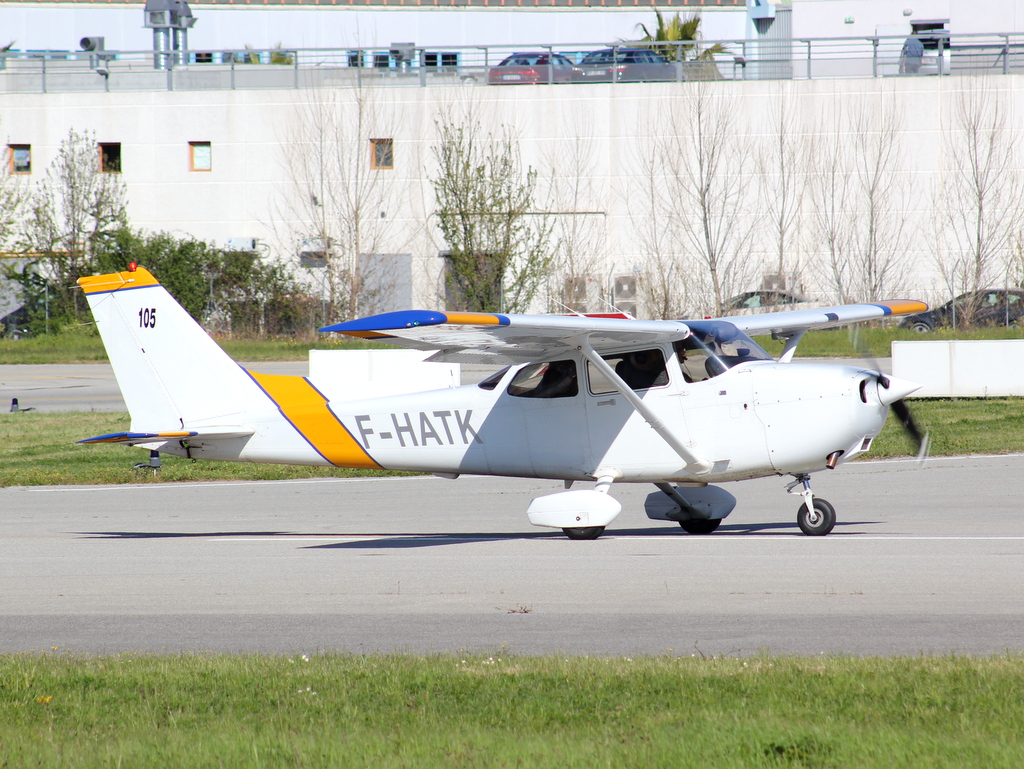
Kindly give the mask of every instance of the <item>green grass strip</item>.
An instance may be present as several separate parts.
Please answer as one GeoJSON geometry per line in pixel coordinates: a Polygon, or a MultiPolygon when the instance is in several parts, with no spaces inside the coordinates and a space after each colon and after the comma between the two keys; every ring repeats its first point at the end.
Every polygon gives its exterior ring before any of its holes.
{"type": "MultiPolygon", "coordinates": [[[[129,429],[129,415],[92,412],[68,412],[56,413],[29,412],[16,414],[0,414],[0,486],[23,485],[72,485],[92,483],[163,483],[187,480],[280,480],[290,478],[336,478],[404,474],[367,470],[287,465],[256,465],[246,462],[193,462],[164,454],[164,468],[157,477],[147,471],[132,471],[132,465],[148,460],[145,451],[121,445],[77,445],[75,440],[129,429]]],[[[971,454],[1001,454],[1024,452],[1024,398],[989,398],[909,400],[916,421],[932,435],[931,456],[942,457],[971,454]]],[[[896,419],[891,416],[882,433],[873,443],[866,459],[910,456],[910,446],[896,419]]]]}
{"type": "MultiPolygon", "coordinates": [[[[14,341],[10,338],[0,338],[0,364],[67,364],[109,362],[101,338],[90,328],[77,331],[46,335],[14,341]]],[[[217,343],[235,360],[247,362],[308,360],[310,349],[327,350],[375,349],[396,349],[392,346],[344,338],[312,337],[308,340],[280,339],[268,339],[260,340],[216,338],[217,343]]]]}
{"type": "MultiPolygon", "coordinates": [[[[0,414],[0,486],[25,485],[74,485],[108,483],[162,483],[180,481],[241,480],[272,480],[326,477],[364,477],[396,473],[329,468],[213,461],[192,461],[163,454],[163,468],[157,477],[148,471],[132,471],[133,464],[149,459],[145,450],[116,445],[80,446],[75,440],[128,429],[130,420],[126,413],[80,412],[24,412],[0,414]]],[[[926,399],[909,401],[915,417],[921,427],[931,433],[931,455],[991,454],[1024,451],[1024,398],[996,398],[988,399],[926,399]]],[[[911,446],[892,415],[866,458],[910,456],[911,446]]]]}
{"type": "Polygon", "coordinates": [[[127,413],[81,412],[21,412],[0,414],[0,486],[113,484],[136,483],[163,483],[183,481],[261,480],[358,477],[407,474],[372,470],[216,461],[194,461],[165,454],[161,456],[163,466],[158,476],[147,470],[133,471],[134,464],[148,461],[148,451],[121,445],[76,445],[78,440],[108,433],[127,431],[131,421],[127,413]]]}
{"type": "Polygon", "coordinates": [[[89,657],[52,652],[0,656],[0,766],[106,767],[127,766],[198,767],[654,767],[1019,767],[1024,761],[1024,658],[1016,655],[999,657],[795,658],[780,657],[712,658],[663,656],[630,658],[482,656],[356,656],[329,654],[290,657],[209,655],[89,657]]]}

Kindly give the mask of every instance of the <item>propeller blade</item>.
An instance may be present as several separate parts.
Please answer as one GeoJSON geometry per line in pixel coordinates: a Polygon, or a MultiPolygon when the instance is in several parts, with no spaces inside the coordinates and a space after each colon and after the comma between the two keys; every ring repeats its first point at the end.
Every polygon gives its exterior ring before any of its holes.
{"type": "Polygon", "coordinates": [[[854,325],[849,331],[851,344],[857,349],[865,360],[869,361],[874,372],[878,387],[879,398],[882,403],[888,405],[897,418],[917,452],[917,459],[922,462],[927,457],[930,444],[930,435],[926,432],[922,432],[914,420],[909,407],[904,399],[909,394],[920,389],[921,385],[905,380],[893,378],[882,373],[877,362],[860,337],[860,328],[854,325]]]}
{"type": "Polygon", "coordinates": [[[907,404],[903,399],[898,399],[890,405],[891,410],[900,422],[904,430],[913,443],[917,453],[917,458],[922,460],[927,456],[930,440],[928,432],[922,432],[917,425],[907,404]]]}

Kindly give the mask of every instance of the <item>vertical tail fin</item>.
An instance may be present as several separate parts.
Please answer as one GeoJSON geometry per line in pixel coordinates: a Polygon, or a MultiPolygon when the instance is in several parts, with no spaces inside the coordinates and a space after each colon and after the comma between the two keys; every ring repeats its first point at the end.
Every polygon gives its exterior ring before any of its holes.
{"type": "Polygon", "coordinates": [[[270,406],[265,395],[244,370],[230,358],[147,270],[140,268],[133,271],[80,278],[78,282],[86,295],[131,417],[133,430],[165,430],[190,424],[232,424],[244,411],[265,410],[270,406]]]}

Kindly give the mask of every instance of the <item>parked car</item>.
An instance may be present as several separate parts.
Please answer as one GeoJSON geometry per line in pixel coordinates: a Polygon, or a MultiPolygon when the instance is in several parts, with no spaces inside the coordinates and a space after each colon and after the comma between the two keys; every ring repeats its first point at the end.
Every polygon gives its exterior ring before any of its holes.
{"type": "Polygon", "coordinates": [[[685,80],[685,75],[678,72],[676,66],[649,49],[637,48],[609,48],[591,52],[573,69],[573,82],[613,82],[674,81],[679,77],[685,80]]]}
{"type": "Polygon", "coordinates": [[[1024,291],[1018,290],[989,289],[975,292],[968,292],[937,308],[924,313],[906,316],[899,327],[910,328],[920,332],[930,332],[936,328],[954,325],[954,316],[956,326],[972,325],[976,326],[991,325],[1020,325],[1024,316],[1024,291]]]}
{"type": "Polygon", "coordinates": [[[763,312],[810,308],[816,305],[797,293],[774,289],[763,289],[743,293],[729,299],[726,304],[726,309],[729,314],[755,314],[763,312]]]}
{"type": "Polygon", "coordinates": [[[496,66],[489,69],[488,82],[492,85],[568,83],[572,81],[573,71],[573,62],[562,54],[541,52],[539,53],[517,53],[507,57],[496,66]]]}

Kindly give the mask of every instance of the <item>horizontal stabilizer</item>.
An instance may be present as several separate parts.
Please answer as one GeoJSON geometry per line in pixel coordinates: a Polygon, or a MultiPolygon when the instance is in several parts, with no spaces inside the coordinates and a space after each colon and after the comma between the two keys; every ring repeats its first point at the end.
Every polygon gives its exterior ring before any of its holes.
{"type": "Polygon", "coordinates": [[[213,429],[207,428],[196,430],[183,430],[160,432],[124,432],[107,434],[77,441],[80,444],[93,444],[118,443],[132,445],[174,440],[187,440],[191,438],[200,438],[208,440],[244,438],[253,435],[254,429],[213,429]]]}

